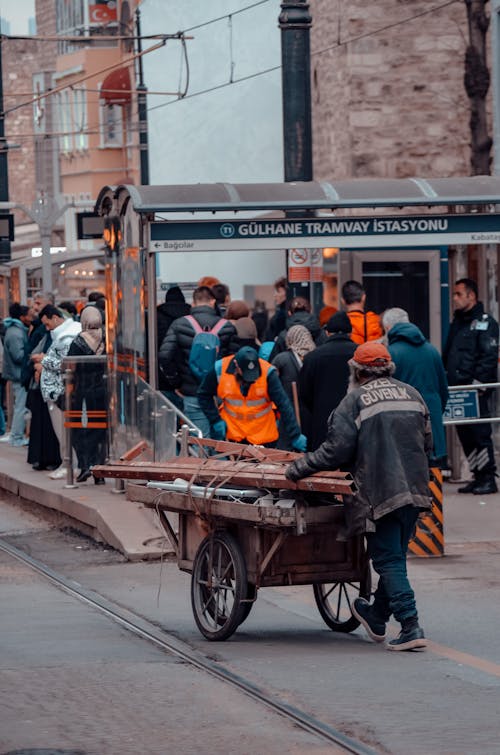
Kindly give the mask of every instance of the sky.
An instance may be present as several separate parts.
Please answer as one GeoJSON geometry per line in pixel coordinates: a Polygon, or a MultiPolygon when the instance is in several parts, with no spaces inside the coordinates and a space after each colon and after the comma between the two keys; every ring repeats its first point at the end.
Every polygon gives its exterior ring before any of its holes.
{"type": "Polygon", "coordinates": [[[11,34],[26,34],[28,31],[28,19],[35,16],[35,0],[0,0],[0,16],[10,22],[11,26],[11,34]]]}

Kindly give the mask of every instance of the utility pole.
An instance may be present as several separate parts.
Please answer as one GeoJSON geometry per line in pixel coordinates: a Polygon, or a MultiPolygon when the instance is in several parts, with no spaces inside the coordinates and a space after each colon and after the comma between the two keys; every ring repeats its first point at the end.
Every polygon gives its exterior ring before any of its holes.
{"type": "Polygon", "coordinates": [[[138,95],[139,146],[140,152],[140,181],[141,185],[149,185],[149,164],[148,141],[147,104],[147,87],[145,86],[143,74],[142,47],[140,17],[140,11],[138,7],[135,12],[136,20],[137,51],[139,55],[137,59],[138,73],[137,91],[138,95]]]}
{"type": "MultiPolygon", "coordinates": [[[[9,198],[8,177],[8,147],[5,135],[5,124],[3,94],[3,68],[2,64],[3,42],[3,38],[0,27],[0,202],[8,202],[9,198]]],[[[11,256],[10,241],[0,241],[0,262],[5,262],[10,261],[11,256]]]]}
{"type": "MultiPolygon", "coordinates": [[[[281,13],[279,17],[279,26],[281,32],[282,86],[284,153],[284,182],[313,181],[312,140],[311,89],[310,72],[310,32],[312,21],[307,0],[291,0],[281,3],[281,13]]],[[[288,270],[289,288],[292,296],[302,296],[310,300],[313,311],[319,310],[322,305],[322,283],[313,282],[313,250],[304,250],[309,260],[309,273],[307,281],[300,279],[300,273],[295,280],[294,267],[291,263],[290,250],[288,254],[288,270]]]]}

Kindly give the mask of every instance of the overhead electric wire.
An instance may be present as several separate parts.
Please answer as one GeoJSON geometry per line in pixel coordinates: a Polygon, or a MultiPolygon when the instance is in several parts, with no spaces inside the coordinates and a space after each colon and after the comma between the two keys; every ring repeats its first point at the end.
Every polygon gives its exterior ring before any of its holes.
{"type": "MultiPolygon", "coordinates": [[[[357,41],[371,36],[375,36],[393,28],[409,23],[423,16],[440,10],[462,0],[449,0],[438,5],[402,19],[351,38],[338,41],[334,44],[316,51],[311,51],[311,57],[320,55],[331,50],[345,46],[357,41]]],[[[243,77],[233,79],[214,86],[185,95],[182,99],[189,99],[216,91],[232,85],[246,81],[264,75],[282,68],[281,64],[259,71],[258,71],[243,77]]],[[[177,103],[182,98],[177,98],[148,108],[148,112],[177,103]]],[[[216,20],[221,20],[235,14],[229,14],[216,20]]],[[[184,31],[189,31],[197,27],[192,27],[184,31]]]]}

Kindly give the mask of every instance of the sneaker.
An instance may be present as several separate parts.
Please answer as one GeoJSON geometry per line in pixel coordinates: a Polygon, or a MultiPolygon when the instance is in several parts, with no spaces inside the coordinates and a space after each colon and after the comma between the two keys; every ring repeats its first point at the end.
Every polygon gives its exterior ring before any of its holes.
{"type": "Polygon", "coordinates": [[[421,627],[417,625],[411,629],[403,630],[403,628],[398,636],[387,643],[387,649],[395,651],[405,651],[423,649],[427,647],[427,641],[425,638],[424,633],[421,627]]]}
{"type": "Polygon", "coordinates": [[[48,477],[51,479],[57,480],[58,479],[62,479],[66,477],[66,469],[63,465],[49,474],[48,477]]]}
{"type": "Polygon", "coordinates": [[[24,438],[21,440],[15,441],[11,441],[11,445],[14,447],[23,447],[29,445],[29,440],[28,438],[24,438]]]}
{"type": "Polygon", "coordinates": [[[372,607],[366,599],[362,598],[356,598],[352,606],[352,613],[365,629],[372,640],[376,642],[384,642],[386,635],[386,624],[374,618],[372,614],[372,607]]]}
{"type": "Polygon", "coordinates": [[[10,433],[9,433],[2,435],[0,438],[0,442],[9,442],[11,441],[11,437],[10,433]]]}
{"type": "Polygon", "coordinates": [[[459,488],[458,488],[457,492],[461,494],[466,494],[473,493],[475,487],[477,483],[478,482],[474,479],[470,481],[465,485],[459,488]]]}

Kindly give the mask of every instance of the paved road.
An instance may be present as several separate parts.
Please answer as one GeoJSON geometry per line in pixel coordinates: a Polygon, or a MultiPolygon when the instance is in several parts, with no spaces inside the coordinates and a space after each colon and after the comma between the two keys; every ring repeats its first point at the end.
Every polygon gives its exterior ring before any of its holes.
{"type": "MultiPolygon", "coordinates": [[[[80,538],[44,530],[9,537],[14,544],[28,546],[32,554],[85,585],[138,612],[243,675],[354,737],[360,737],[380,752],[410,755],[495,755],[499,754],[500,618],[500,500],[476,501],[467,519],[477,523],[476,535],[460,523],[451,527],[445,559],[410,560],[410,572],[417,594],[423,625],[432,643],[425,653],[393,654],[369,642],[361,630],[347,636],[333,634],[323,623],[314,604],[311,587],[264,589],[246,622],[227,643],[206,643],[195,628],[189,601],[189,575],[181,574],[174,563],[126,563],[113,551],[95,547],[80,538]]],[[[19,648],[13,668],[2,659],[1,668],[17,678],[20,701],[39,665],[45,675],[39,689],[51,686],[50,679],[71,678],[61,688],[62,696],[71,695],[77,700],[92,698],[99,674],[105,685],[105,697],[97,694],[98,708],[108,699],[112,701],[118,728],[137,709],[144,709],[144,699],[152,710],[149,728],[165,721],[167,739],[173,722],[179,722],[185,738],[175,740],[175,752],[194,752],[208,721],[217,721],[221,740],[201,751],[259,753],[263,751],[310,752],[312,744],[270,736],[275,725],[263,711],[253,710],[247,730],[248,712],[252,706],[245,699],[239,708],[238,696],[203,679],[140,643],[107,626],[107,619],[83,619],[84,632],[77,634],[84,658],[72,655],[70,638],[79,622],[73,618],[81,612],[65,599],[64,614],[59,606],[54,626],[52,612],[43,611],[44,600],[36,602],[42,623],[27,636],[15,632],[19,617],[7,619],[10,641],[19,648]],[[56,657],[33,652],[29,669],[21,665],[21,648],[28,643],[63,647],[61,666],[56,657]],[[234,740],[232,729],[239,731],[243,721],[246,738],[234,740]],[[191,688],[180,672],[197,679],[191,688]],[[267,743],[252,738],[255,734],[271,737],[267,743]],[[120,638],[116,649],[107,634],[120,638]],[[178,715],[176,700],[183,708],[178,715]],[[134,702],[127,707],[128,694],[134,702]]],[[[14,606],[19,590],[1,583],[0,600],[14,606]]],[[[33,611],[15,610],[25,626],[33,625],[33,611]]],[[[45,594],[46,589],[37,577],[27,595],[45,594]]],[[[86,710],[85,732],[95,730],[91,711],[86,710]]],[[[133,719],[142,735],[139,713],[133,719]]],[[[169,748],[142,752],[174,752],[169,748]]],[[[0,532],[5,529],[0,507],[0,532]]],[[[102,716],[98,717],[99,731],[104,724],[102,716]]],[[[53,721],[45,726],[53,734],[53,721]]]]}

